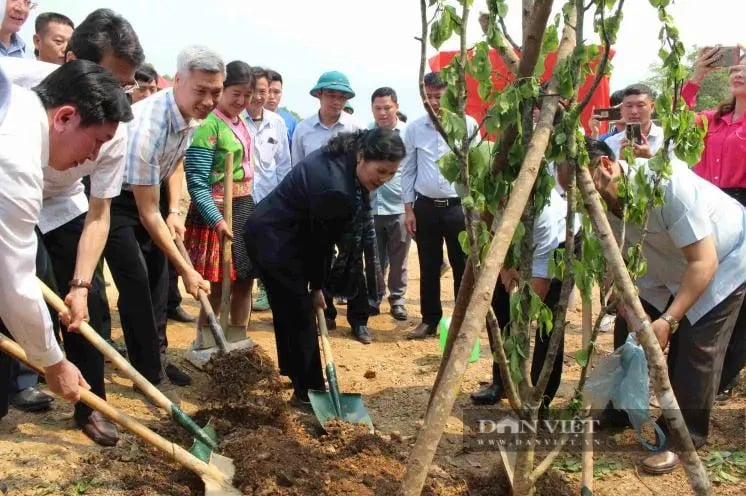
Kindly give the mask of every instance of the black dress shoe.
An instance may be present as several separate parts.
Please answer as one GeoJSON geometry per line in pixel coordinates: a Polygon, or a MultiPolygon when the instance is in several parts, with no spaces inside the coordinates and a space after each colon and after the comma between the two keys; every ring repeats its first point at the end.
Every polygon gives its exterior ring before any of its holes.
{"type": "Polygon", "coordinates": [[[435,337],[437,330],[437,326],[424,323],[423,322],[407,335],[407,339],[424,339],[428,337],[435,337]]]}
{"type": "Polygon", "coordinates": [[[306,394],[305,398],[302,397],[294,393],[291,398],[289,402],[290,406],[304,413],[313,413],[313,408],[311,404],[310,400],[306,394]]]}
{"type": "Polygon", "coordinates": [[[166,375],[171,383],[178,386],[187,386],[191,384],[191,379],[189,375],[188,375],[172,364],[168,364],[165,368],[166,375]]]}
{"type": "Polygon", "coordinates": [[[326,328],[327,326],[327,331],[335,330],[337,326],[336,325],[336,320],[334,319],[329,318],[325,318],[326,328]]]}
{"type": "Polygon", "coordinates": [[[380,314],[380,308],[376,306],[369,306],[368,313],[369,316],[375,316],[380,314]]]}
{"type": "Polygon", "coordinates": [[[373,338],[368,329],[366,325],[352,325],[352,334],[356,340],[364,344],[369,344],[372,342],[373,338]]]}
{"type": "Polygon", "coordinates": [[[402,321],[406,321],[408,317],[406,309],[404,305],[392,305],[390,312],[392,316],[395,320],[402,321]]]}
{"type": "Polygon", "coordinates": [[[118,432],[116,426],[102,415],[101,412],[93,411],[87,419],[83,420],[76,419],[77,424],[88,437],[101,446],[115,446],[119,439],[118,432]]]}
{"type": "Polygon", "coordinates": [[[503,398],[503,389],[502,384],[493,383],[476,392],[472,393],[470,396],[472,403],[476,405],[493,405],[498,403],[503,398]]]}
{"type": "Polygon", "coordinates": [[[30,387],[22,390],[12,396],[10,402],[14,407],[25,412],[36,412],[48,410],[53,402],[53,397],[50,396],[34,387],[30,387]]]}
{"type": "Polygon", "coordinates": [[[189,315],[181,306],[177,306],[177,307],[168,311],[168,319],[184,323],[191,323],[197,321],[196,317],[189,315]]]}

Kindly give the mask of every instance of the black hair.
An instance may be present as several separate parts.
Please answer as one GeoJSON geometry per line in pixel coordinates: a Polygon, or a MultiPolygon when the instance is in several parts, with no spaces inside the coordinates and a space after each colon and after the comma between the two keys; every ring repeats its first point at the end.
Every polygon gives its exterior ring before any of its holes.
{"type": "Polygon", "coordinates": [[[405,155],[405,147],[398,131],[377,127],[369,130],[360,130],[350,133],[340,133],[328,141],[324,148],[325,152],[334,157],[362,153],[364,160],[374,160],[401,161],[405,155]]]}
{"type": "Polygon", "coordinates": [[[440,77],[439,72],[430,72],[424,76],[423,80],[425,86],[437,89],[441,89],[446,87],[446,84],[442,81],[440,77]]]}
{"type": "MultiPolygon", "coordinates": [[[[62,14],[51,12],[46,12],[37,16],[35,23],[35,34],[40,35],[44,32],[50,23],[56,23],[69,26],[74,30],[75,27],[73,21],[68,17],[62,14]]],[[[38,49],[34,49],[34,55],[38,57],[39,53],[38,49]]]]}
{"type": "Polygon", "coordinates": [[[134,67],[139,67],[145,61],[145,56],[137,35],[129,22],[121,16],[109,9],[102,8],[94,11],[75,29],[68,45],[68,51],[74,52],[76,59],[83,59],[98,63],[109,54],[126,61],[134,67]]]}
{"type": "Polygon", "coordinates": [[[396,115],[397,115],[398,120],[399,120],[404,123],[406,123],[408,119],[407,115],[401,112],[402,111],[397,111],[396,115]]]}
{"type": "Polygon", "coordinates": [[[283,83],[283,79],[280,73],[276,71],[271,69],[267,69],[268,79],[270,83],[274,82],[278,82],[283,83]]]}
{"type": "Polygon", "coordinates": [[[616,158],[614,153],[606,142],[592,138],[586,136],[585,141],[586,149],[592,166],[603,156],[607,157],[614,162],[616,158]]]}
{"type": "Polygon", "coordinates": [[[373,103],[376,98],[382,98],[387,96],[391,97],[391,99],[394,103],[398,103],[398,99],[396,91],[392,88],[388,87],[380,87],[373,92],[371,96],[371,103],[373,103]]]}
{"type": "Polygon", "coordinates": [[[135,80],[139,82],[143,82],[148,83],[152,81],[158,81],[158,74],[154,67],[151,64],[145,63],[138,68],[135,73],[135,80]]]}
{"type": "Polygon", "coordinates": [[[610,105],[611,107],[615,107],[619,105],[623,102],[624,96],[624,90],[617,90],[612,93],[610,97],[610,105]]]}
{"type": "Polygon", "coordinates": [[[56,23],[69,26],[74,29],[75,27],[73,21],[65,15],[53,12],[46,12],[37,16],[35,22],[35,34],[41,34],[45,30],[50,23],[56,23]]]}
{"type": "Polygon", "coordinates": [[[627,86],[623,91],[622,100],[628,96],[637,95],[644,95],[648,96],[651,100],[655,100],[655,95],[652,89],[648,86],[644,84],[639,83],[638,84],[634,84],[627,86]]]}
{"type": "Polygon", "coordinates": [[[248,84],[252,87],[254,86],[255,80],[254,74],[251,66],[243,61],[236,60],[226,64],[226,75],[223,86],[226,88],[233,85],[248,84]]]}
{"type": "Polygon", "coordinates": [[[128,122],[133,119],[130,104],[117,79],[107,70],[95,63],[85,60],[74,60],[61,66],[50,74],[33,89],[47,110],[69,105],[76,107],[81,117],[81,126],[85,127],[110,122],[128,122]]]}
{"type": "Polygon", "coordinates": [[[264,68],[259,66],[255,66],[251,68],[251,70],[252,74],[255,81],[262,78],[266,78],[269,83],[270,81],[269,74],[270,70],[264,68]]]}

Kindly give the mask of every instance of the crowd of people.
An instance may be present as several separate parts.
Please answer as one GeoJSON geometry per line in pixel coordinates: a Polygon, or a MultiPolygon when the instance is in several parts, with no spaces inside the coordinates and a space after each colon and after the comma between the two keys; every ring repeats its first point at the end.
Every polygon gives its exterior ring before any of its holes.
{"type": "MultiPolygon", "coordinates": [[[[237,60],[226,63],[216,51],[198,45],[179,52],[173,81],[167,81],[148,63],[134,27],[109,8],[94,11],[77,26],[62,13],[38,14],[32,51],[17,34],[36,4],[28,0],[6,0],[0,30],[0,172],[5,183],[0,195],[1,330],[13,336],[32,360],[44,368],[48,388],[75,403],[74,421],[93,441],[108,447],[119,441],[116,426],[78,401],[80,385],[105,398],[103,356],[75,330],[85,321],[111,341],[111,318],[103,270],[104,260],[119,294],[117,303],[125,345],[118,345],[138,371],[158,387],[189,386],[191,377],[168,359],[167,320],[196,321],[198,336],[206,322],[204,311],[195,319],[181,308],[177,277],[192,297],[206,291],[216,312],[228,313],[230,339],[246,338],[251,310],[272,310],[279,371],[293,383],[292,405],[309,410],[308,389],[324,389],[314,310],[324,308],[327,328],[336,329],[336,304],[345,303],[352,337],[365,345],[375,339],[367,324],[386,298],[392,319],[407,321],[407,267],[411,241],[416,241],[420,276],[420,323],[405,337],[417,340],[435,336],[443,314],[441,291],[445,246],[456,295],[467,265],[459,239],[466,222],[458,191],[441,173],[437,161],[450,150],[427,114],[408,123],[392,87],[380,87],[370,95],[372,123],[360,124],[349,102],[356,94],[342,71],[323,72],[309,94],[319,101],[318,111],[300,121],[280,106],[284,87],[281,73],[237,60]],[[221,309],[221,244],[233,240],[230,303],[221,309]],[[70,311],[51,314],[44,303],[36,275],[62,295],[70,311]],[[232,217],[225,215],[226,183],[230,189],[232,217]],[[181,205],[185,183],[191,200],[187,212],[181,205]],[[188,260],[179,249],[178,241],[185,243],[188,260]]],[[[704,154],[693,170],[674,160],[673,173],[660,183],[666,202],[652,210],[643,247],[649,270],[636,284],[661,347],[668,350],[669,375],[689,430],[698,448],[706,442],[713,401],[727,398],[746,359],[744,294],[746,290],[746,137],[746,65],[734,65],[729,70],[731,98],[717,109],[701,113],[701,125],[707,125],[704,154]]],[[[594,183],[608,206],[607,216],[617,236],[623,228],[620,183],[652,174],[647,162],[663,147],[663,131],[654,121],[654,92],[640,83],[613,94],[611,103],[622,115],[603,136],[594,118],[586,144],[594,183]],[[625,132],[631,122],[640,128],[639,140],[625,132]]],[[[561,282],[550,277],[550,257],[565,242],[566,164],[556,164],[557,187],[535,221],[531,287],[552,310],[558,304],[561,282]]],[[[10,404],[27,411],[48,409],[52,399],[36,387],[37,376],[0,354],[0,417],[10,404]]],[[[509,294],[521,267],[503,269],[492,303],[501,327],[510,321],[509,294]]],[[[702,50],[682,95],[690,106],[718,51],[702,50]]],[[[493,363],[492,384],[470,396],[475,404],[496,404],[504,395],[499,368],[493,363]]],[[[678,464],[675,445],[642,461],[649,473],[667,473],[678,464]]],[[[437,115],[446,86],[436,71],[424,76],[426,100],[437,115]]],[[[563,350],[559,350],[542,404],[545,412],[561,383],[563,350]]],[[[538,329],[531,375],[535,382],[546,357],[548,337],[538,329]]],[[[630,329],[622,307],[615,317],[615,344],[622,344],[630,329]]],[[[643,231],[627,225],[626,239],[634,244],[643,231]]],[[[466,116],[469,135],[479,127],[475,119],[466,116]]]]}

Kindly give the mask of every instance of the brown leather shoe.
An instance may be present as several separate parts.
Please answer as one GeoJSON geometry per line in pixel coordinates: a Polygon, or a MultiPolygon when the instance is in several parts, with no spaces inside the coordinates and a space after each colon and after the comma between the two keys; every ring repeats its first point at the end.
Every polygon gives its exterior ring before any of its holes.
{"type": "Polygon", "coordinates": [[[641,466],[646,473],[653,475],[660,475],[670,473],[680,464],[678,455],[671,451],[665,450],[649,456],[643,459],[641,466]]]}
{"type": "Polygon", "coordinates": [[[435,337],[437,330],[437,326],[432,325],[424,323],[421,323],[412,331],[407,335],[407,339],[424,339],[430,337],[435,337]]]}
{"type": "Polygon", "coordinates": [[[98,444],[104,446],[112,446],[116,445],[119,439],[118,432],[116,426],[102,415],[100,412],[95,411],[86,419],[85,423],[78,421],[78,425],[88,437],[98,444]]]}

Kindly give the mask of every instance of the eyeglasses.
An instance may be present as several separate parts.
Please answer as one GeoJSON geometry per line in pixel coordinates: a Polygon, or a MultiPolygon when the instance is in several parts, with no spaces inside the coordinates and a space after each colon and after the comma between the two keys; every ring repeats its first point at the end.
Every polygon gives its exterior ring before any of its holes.
{"type": "Polygon", "coordinates": [[[135,81],[124,83],[120,83],[120,86],[122,90],[125,94],[132,94],[137,88],[138,90],[140,86],[136,80],[135,81]]]}
{"type": "Polygon", "coordinates": [[[38,2],[34,2],[29,0],[10,0],[9,4],[10,3],[17,4],[15,5],[20,4],[27,8],[28,10],[32,10],[36,8],[38,6],[38,2]]]}

